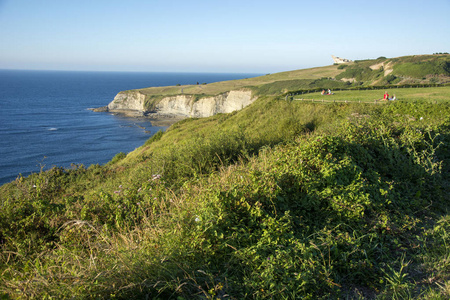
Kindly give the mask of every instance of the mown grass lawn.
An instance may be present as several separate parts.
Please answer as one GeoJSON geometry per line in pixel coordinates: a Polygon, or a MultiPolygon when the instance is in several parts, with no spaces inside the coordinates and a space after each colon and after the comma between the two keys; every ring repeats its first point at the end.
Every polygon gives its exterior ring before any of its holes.
{"type": "Polygon", "coordinates": [[[294,99],[313,99],[319,101],[323,100],[328,101],[350,101],[373,102],[376,100],[382,100],[385,90],[391,96],[395,95],[398,100],[407,102],[416,101],[425,101],[446,102],[450,101],[450,86],[444,86],[442,87],[409,88],[399,88],[395,87],[387,89],[369,90],[333,90],[331,95],[323,95],[319,92],[303,94],[294,96],[294,99]]]}

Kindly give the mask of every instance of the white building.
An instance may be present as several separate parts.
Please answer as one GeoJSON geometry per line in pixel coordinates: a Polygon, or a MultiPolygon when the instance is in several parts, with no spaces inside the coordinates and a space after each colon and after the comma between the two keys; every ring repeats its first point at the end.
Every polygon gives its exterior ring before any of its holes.
{"type": "Polygon", "coordinates": [[[331,56],[334,61],[334,63],[339,64],[354,62],[351,60],[337,57],[333,55],[331,55],[331,56]]]}

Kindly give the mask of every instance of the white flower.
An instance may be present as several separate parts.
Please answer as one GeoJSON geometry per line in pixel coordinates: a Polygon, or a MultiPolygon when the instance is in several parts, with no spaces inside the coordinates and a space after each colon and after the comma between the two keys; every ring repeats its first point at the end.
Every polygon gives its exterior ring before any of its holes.
{"type": "Polygon", "coordinates": [[[198,218],[197,216],[195,219],[195,222],[199,222],[200,220],[199,216],[198,218]]]}

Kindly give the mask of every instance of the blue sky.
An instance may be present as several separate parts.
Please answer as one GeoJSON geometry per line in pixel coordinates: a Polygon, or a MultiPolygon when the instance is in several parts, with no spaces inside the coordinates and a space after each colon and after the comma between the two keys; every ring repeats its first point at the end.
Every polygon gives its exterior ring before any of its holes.
{"type": "Polygon", "coordinates": [[[0,0],[0,69],[40,69],[63,70],[213,72],[270,73],[332,64],[331,55],[352,59],[376,58],[380,56],[392,57],[450,51],[450,0],[333,1],[249,0],[196,1],[162,0],[0,0]]]}

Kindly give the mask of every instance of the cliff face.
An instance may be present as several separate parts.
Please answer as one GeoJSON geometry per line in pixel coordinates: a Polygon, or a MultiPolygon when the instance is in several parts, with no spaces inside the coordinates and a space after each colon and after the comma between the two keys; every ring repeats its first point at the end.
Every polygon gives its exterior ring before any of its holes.
{"type": "MultiPolygon", "coordinates": [[[[251,91],[239,91],[231,91],[215,96],[201,98],[197,100],[193,95],[184,95],[168,96],[162,99],[156,106],[155,110],[156,114],[180,116],[183,117],[208,117],[220,113],[229,113],[243,108],[249,105],[256,99],[252,97],[251,91]]],[[[138,91],[126,91],[118,94],[108,106],[108,111],[132,111],[145,112],[145,96],[138,91]]]]}
{"type": "Polygon", "coordinates": [[[112,102],[108,104],[108,110],[113,111],[129,110],[140,111],[144,111],[145,96],[138,91],[124,91],[126,92],[121,92],[117,94],[112,102]]]}

